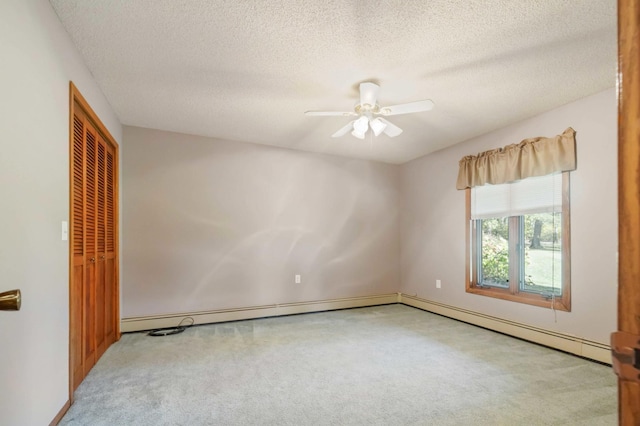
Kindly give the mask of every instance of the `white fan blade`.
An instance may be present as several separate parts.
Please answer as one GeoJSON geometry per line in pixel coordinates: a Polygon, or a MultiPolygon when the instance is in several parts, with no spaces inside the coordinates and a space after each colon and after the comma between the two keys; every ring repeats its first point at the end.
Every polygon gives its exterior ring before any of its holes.
{"type": "Polygon", "coordinates": [[[360,84],[360,104],[363,105],[367,104],[372,107],[376,105],[378,91],[379,87],[377,84],[369,82],[364,82],[360,84]]]}
{"type": "Polygon", "coordinates": [[[390,137],[394,137],[400,135],[403,131],[402,129],[389,122],[389,121],[382,118],[378,118],[382,123],[386,124],[386,127],[381,131],[390,137]]]}
{"type": "Polygon", "coordinates": [[[340,137],[344,135],[350,131],[353,127],[353,122],[354,124],[355,120],[353,120],[346,125],[331,136],[331,137],[336,138],[340,137]]]}
{"type": "Polygon", "coordinates": [[[423,100],[409,103],[401,104],[385,107],[380,108],[379,114],[386,116],[402,114],[419,112],[428,111],[434,108],[434,103],[430,100],[423,100]]]}
{"type": "Polygon", "coordinates": [[[307,111],[306,110],[305,115],[310,116],[353,116],[358,115],[354,112],[349,112],[327,111],[307,111]]]}

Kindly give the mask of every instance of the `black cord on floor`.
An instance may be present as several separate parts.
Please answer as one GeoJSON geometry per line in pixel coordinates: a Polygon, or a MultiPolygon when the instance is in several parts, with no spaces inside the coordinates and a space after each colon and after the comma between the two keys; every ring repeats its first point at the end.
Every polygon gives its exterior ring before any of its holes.
{"type": "Polygon", "coordinates": [[[148,336],[159,337],[177,334],[181,333],[187,328],[193,325],[195,321],[192,317],[185,317],[179,322],[178,326],[169,328],[152,330],[147,333],[148,336]],[[185,320],[190,320],[192,323],[184,325],[185,320]]]}

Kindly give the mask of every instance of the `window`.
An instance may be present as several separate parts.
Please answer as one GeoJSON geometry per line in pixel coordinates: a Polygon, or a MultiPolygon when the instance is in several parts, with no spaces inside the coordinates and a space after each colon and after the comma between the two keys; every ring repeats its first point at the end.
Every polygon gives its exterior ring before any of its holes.
{"type": "Polygon", "coordinates": [[[512,183],[478,186],[467,190],[467,245],[468,249],[467,292],[566,311],[571,309],[570,299],[569,182],[568,172],[529,178],[512,183]]]}

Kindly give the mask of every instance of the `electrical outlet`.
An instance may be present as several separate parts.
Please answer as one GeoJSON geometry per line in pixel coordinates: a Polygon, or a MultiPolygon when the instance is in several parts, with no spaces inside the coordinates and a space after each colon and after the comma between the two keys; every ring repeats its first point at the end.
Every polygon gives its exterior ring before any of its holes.
{"type": "Polygon", "coordinates": [[[300,284],[301,282],[301,275],[297,274],[295,276],[295,282],[296,284],[300,284]]]}
{"type": "Polygon", "coordinates": [[[437,279],[439,280],[436,280],[436,288],[440,289],[441,287],[441,280],[437,279]]]}

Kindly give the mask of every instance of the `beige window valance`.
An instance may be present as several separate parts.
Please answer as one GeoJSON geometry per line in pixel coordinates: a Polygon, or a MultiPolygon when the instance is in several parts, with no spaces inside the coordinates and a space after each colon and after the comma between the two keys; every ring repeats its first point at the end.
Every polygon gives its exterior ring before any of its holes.
{"type": "Polygon", "coordinates": [[[476,155],[463,157],[459,163],[459,171],[456,188],[460,190],[488,184],[498,184],[511,182],[529,177],[541,176],[557,172],[576,170],[576,162],[575,130],[570,127],[560,135],[551,138],[541,137],[526,139],[519,143],[483,152],[476,155]]]}

